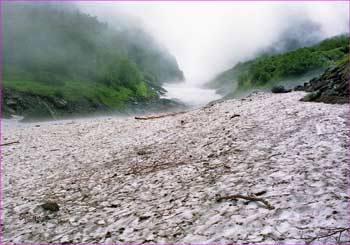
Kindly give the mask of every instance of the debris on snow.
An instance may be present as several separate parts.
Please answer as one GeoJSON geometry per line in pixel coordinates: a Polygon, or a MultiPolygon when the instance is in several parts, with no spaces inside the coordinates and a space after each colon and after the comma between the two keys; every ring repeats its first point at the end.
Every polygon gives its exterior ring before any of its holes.
{"type": "Polygon", "coordinates": [[[41,123],[39,128],[32,124],[14,124],[3,122],[3,138],[9,143],[21,138],[21,144],[2,148],[2,243],[203,243],[324,243],[346,242],[350,240],[347,221],[349,156],[348,152],[347,119],[349,111],[348,105],[337,105],[299,102],[305,92],[292,92],[283,94],[257,93],[243,100],[228,100],[182,114],[150,120],[136,120],[132,118],[109,118],[79,119],[41,123]],[[260,202],[240,199],[221,202],[215,201],[218,196],[229,196],[233,194],[252,196],[268,201],[275,209],[261,208],[265,205],[260,202]],[[60,204],[58,212],[46,212],[39,206],[49,200],[60,204]]]}

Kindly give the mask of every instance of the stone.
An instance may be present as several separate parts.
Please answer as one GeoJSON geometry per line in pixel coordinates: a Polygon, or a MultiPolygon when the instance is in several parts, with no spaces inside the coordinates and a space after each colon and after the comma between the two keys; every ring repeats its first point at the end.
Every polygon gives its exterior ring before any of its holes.
{"type": "Polygon", "coordinates": [[[55,212],[59,211],[60,207],[59,206],[56,202],[47,202],[41,205],[41,207],[45,210],[53,212],[55,212]]]}
{"type": "Polygon", "coordinates": [[[304,86],[300,85],[297,85],[296,88],[295,86],[293,90],[296,91],[304,91],[305,90],[304,86]]]}
{"type": "Polygon", "coordinates": [[[286,93],[291,92],[291,89],[285,89],[285,87],[280,85],[281,86],[274,86],[271,90],[272,93],[286,93]]]}

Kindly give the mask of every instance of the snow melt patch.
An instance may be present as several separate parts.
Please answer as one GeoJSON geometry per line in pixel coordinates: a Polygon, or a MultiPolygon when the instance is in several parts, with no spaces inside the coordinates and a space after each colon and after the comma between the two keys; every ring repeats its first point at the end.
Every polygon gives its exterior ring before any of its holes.
{"type": "Polygon", "coordinates": [[[284,94],[259,93],[240,100],[231,100],[175,116],[143,121],[132,118],[105,118],[56,122],[3,128],[3,142],[20,141],[20,143],[2,147],[3,243],[306,243],[333,243],[350,239],[346,231],[317,239],[326,233],[331,234],[334,230],[348,227],[347,221],[349,156],[347,152],[347,136],[346,117],[349,113],[348,105],[330,105],[319,103],[307,103],[298,101],[305,93],[299,92],[284,94]],[[242,199],[217,201],[218,196],[241,194],[249,195],[258,193],[276,208],[269,210],[261,202],[250,202],[242,199]],[[61,209],[57,212],[46,211],[40,205],[48,201],[57,203],[61,209]]]}
{"type": "Polygon", "coordinates": [[[212,89],[207,89],[199,87],[199,85],[188,83],[190,82],[184,82],[180,83],[170,83],[163,86],[167,91],[164,98],[172,99],[176,99],[187,105],[194,107],[198,107],[206,104],[212,101],[220,99],[222,96],[216,93],[216,91],[212,89]]]}

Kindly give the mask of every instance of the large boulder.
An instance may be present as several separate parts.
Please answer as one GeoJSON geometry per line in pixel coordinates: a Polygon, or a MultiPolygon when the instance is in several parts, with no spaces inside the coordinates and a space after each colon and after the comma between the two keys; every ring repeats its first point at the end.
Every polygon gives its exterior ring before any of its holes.
{"type": "Polygon", "coordinates": [[[279,85],[280,86],[274,86],[271,90],[272,93],[286,93],[291,92],[291,89],[287,89],[283,86],[279,85]]]}

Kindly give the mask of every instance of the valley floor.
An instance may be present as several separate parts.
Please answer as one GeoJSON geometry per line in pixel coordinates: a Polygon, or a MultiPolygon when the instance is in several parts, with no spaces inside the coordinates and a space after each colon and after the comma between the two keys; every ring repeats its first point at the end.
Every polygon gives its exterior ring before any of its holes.
{"type": "Polygon", "coordinates": [[[294,92],[286,94],[257,93],[241,100],[230,100],[174,116],[144,121],[131,118],[104,118],[84,120],[70,120],[36,124],[14,125],[3,125],[2,143],[16,141],[20,143],[2,146],[2,243],[307,243],[324,243],[349,242],[348,183],[349,164],[347,126],[349,105],[332,105],[317,103],[299,102],[304,92],[294,92]],[[269,209],[261,202],[242,200],[219,199],[223,197],[237,194],[248,196],[253,194],[269,202],[275,209],[269,209]],[[40,205],[49,201],[56,202],[60,208],[58,212],[45,211],[40,205]]]}

